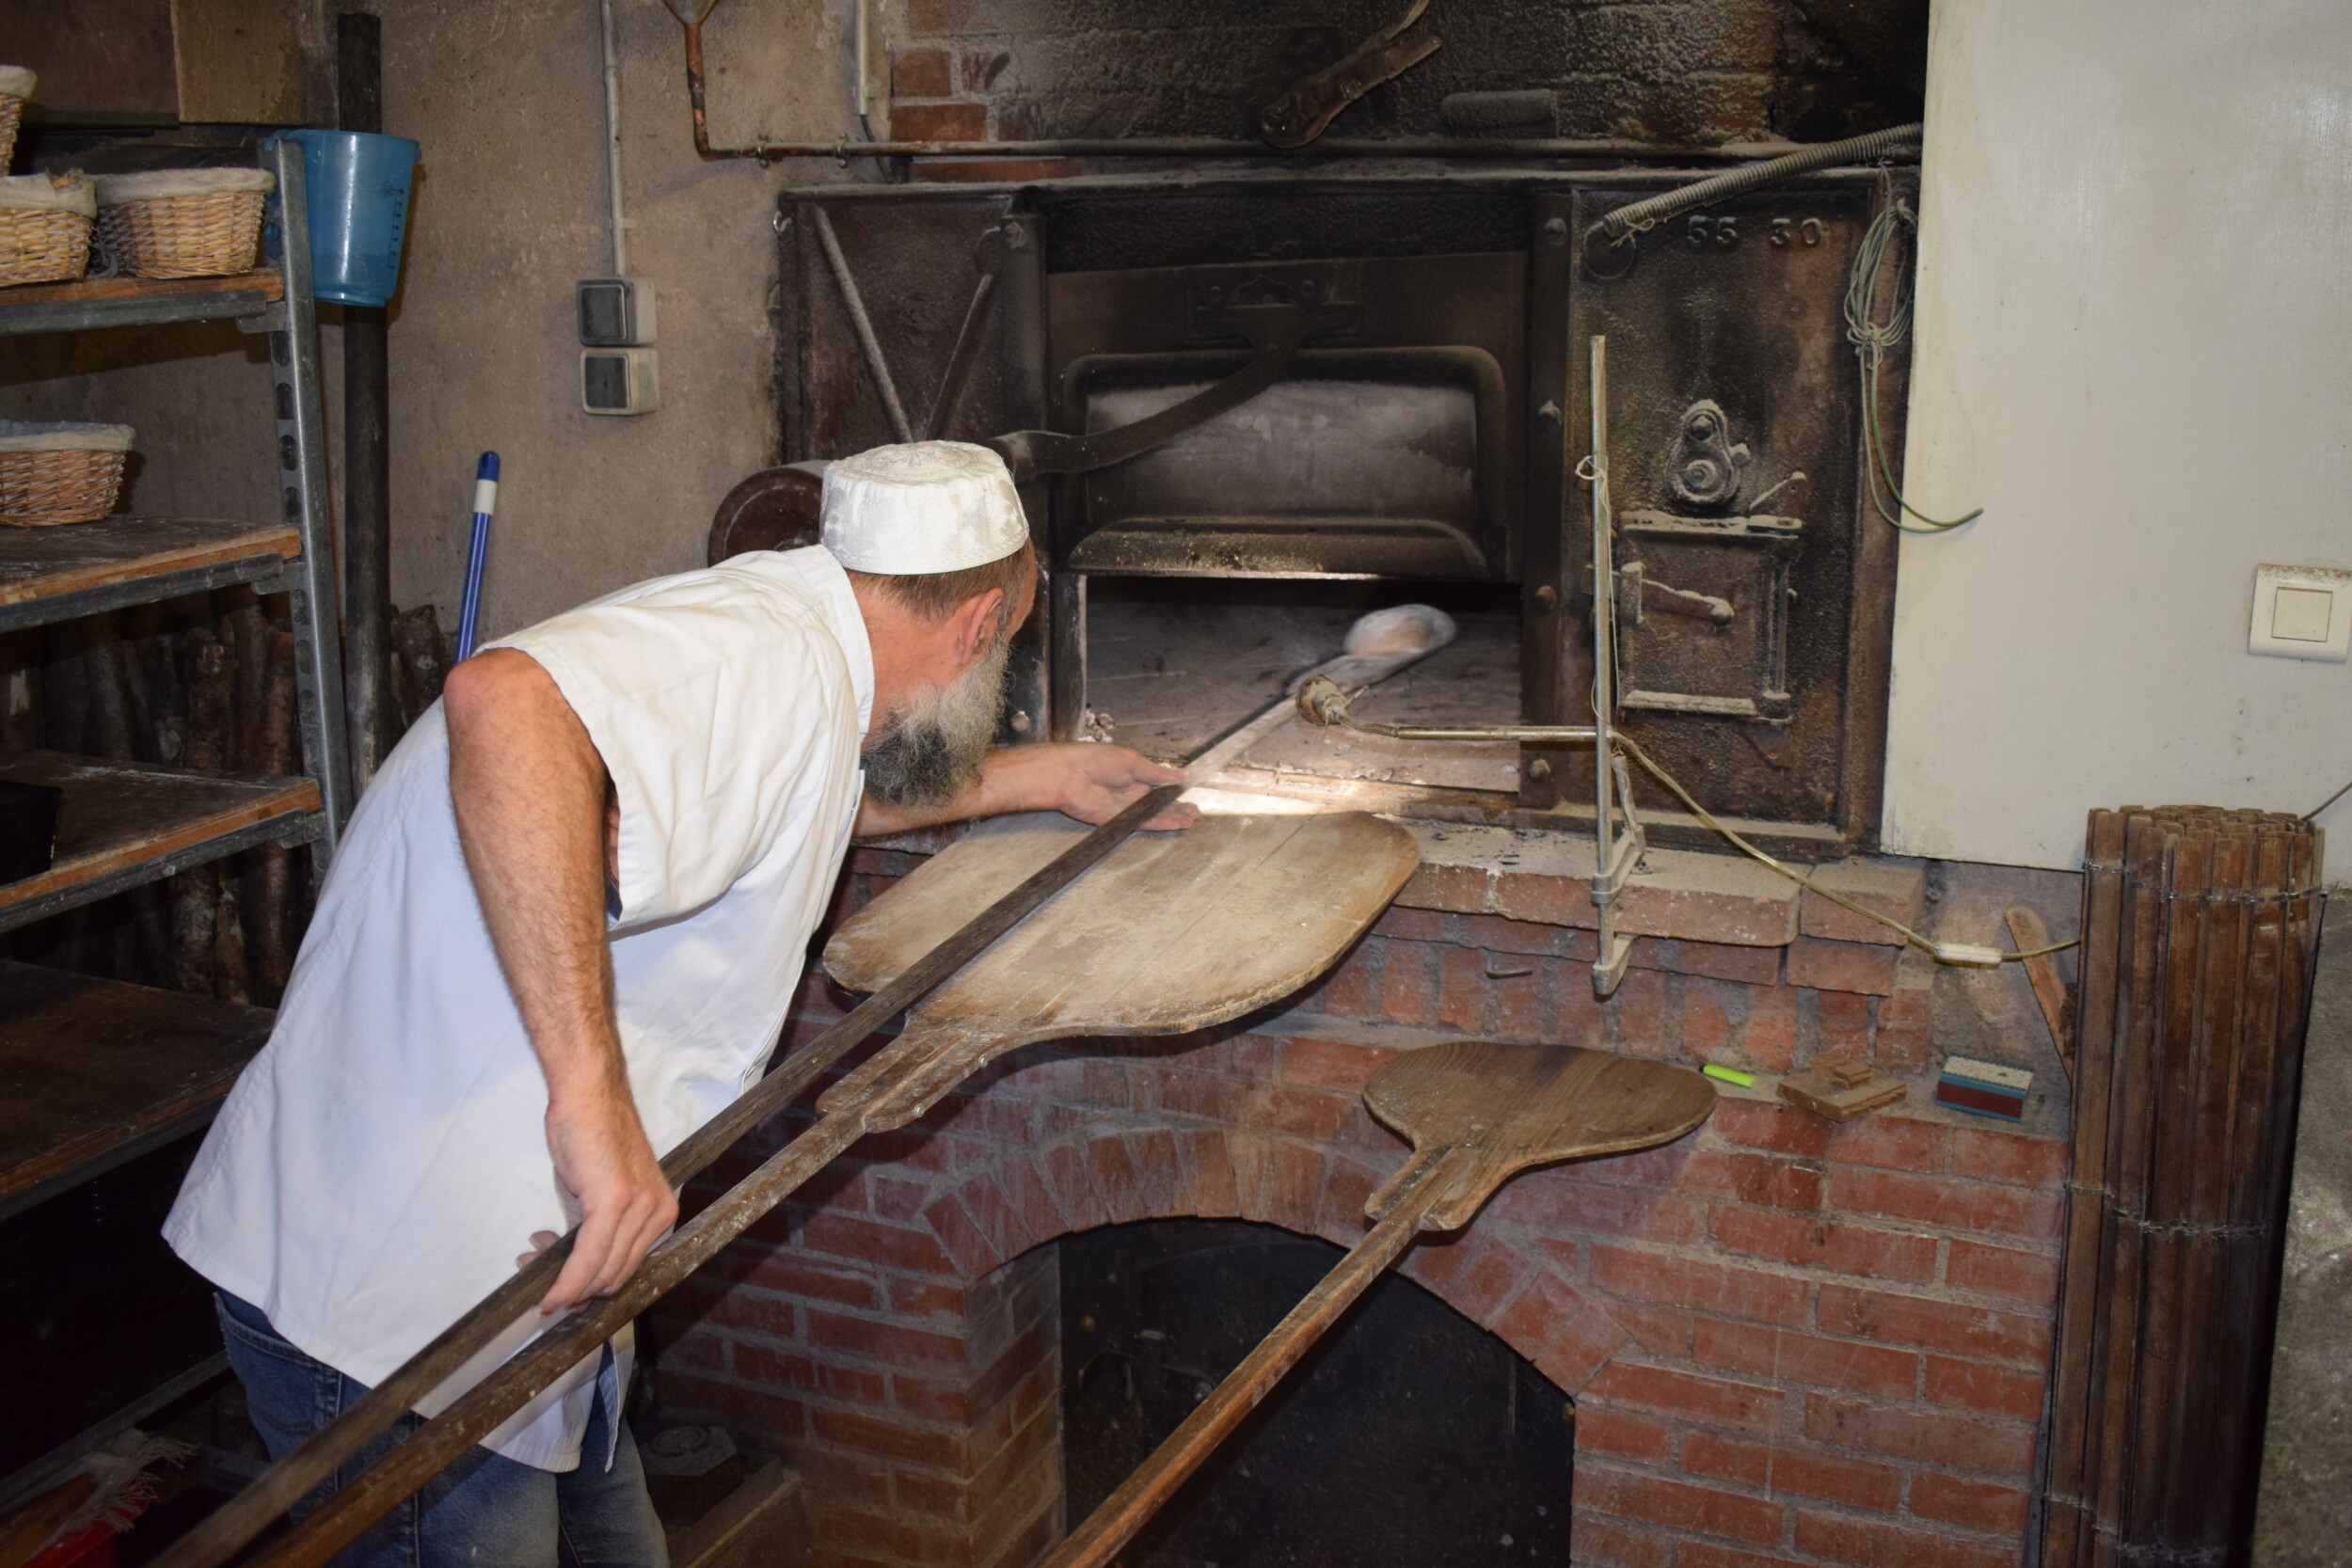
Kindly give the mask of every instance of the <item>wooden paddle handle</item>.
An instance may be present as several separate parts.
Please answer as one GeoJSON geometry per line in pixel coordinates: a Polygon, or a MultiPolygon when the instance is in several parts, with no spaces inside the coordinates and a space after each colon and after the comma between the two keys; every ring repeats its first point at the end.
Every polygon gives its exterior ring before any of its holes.
{"type": "Polygon", "coordinates": [[[1046,1560],[1043,1568],[1099,1568],[1116,1555],[1362,1292],[1410,1245],[1428,1212],[1446,1191],[1457,1164],[1447,1156],[1427,1164],[1414,1190],[1396,1200],[1384,1216],[1145,1462],[1046,1560]]]}

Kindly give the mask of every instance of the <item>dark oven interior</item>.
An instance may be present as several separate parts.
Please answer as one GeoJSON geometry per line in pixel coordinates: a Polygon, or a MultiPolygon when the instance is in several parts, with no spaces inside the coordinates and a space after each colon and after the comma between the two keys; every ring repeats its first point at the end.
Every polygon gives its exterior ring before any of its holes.
{"type": "MultiPolygon", "coordinates": [[[[1864,497],[1858,379],[1841,309],[1862,232],[1901,177],[1844,170],[1728,199],[1612,245],[1581,238],[1610,209],[1671,187],[1654,171],[1085,178],[1015,189],[870,185],[789,194],[781,212],[778,397],[786,461],[825,460],[895,438],[877,354],[914,435],[977,440],[1021,429],[1092,437],[1152,418],[1257,365],[1263,390],[1122,460],[1025,485],[1050,580],[1017,659],[1009,737],[1113,737],[1174,759],[1193,752],[1281,697],[1286,681],[1333,653],[1356,614],[1397,602],[1431,602],[1456,618],[1457,641],[1373,690],[1357,711],[1393,723],[1581,723],[1591,716],[1591,493],[1577,472],[1591,449],[1591,340],[1606,338],[1622,723],[1709,808],[1803,853],[1867,847],[1881,770],[1894,540],[1864,497]]],[[[1228,766],[1218,783],[1238,791],[1475,820],[1568,827],[1589,818],[1589,750],[1401,741],[1291,726],[1228,766]]],[[[1641,803],[1661,840],[1704,836],[1645,784],[1641,803]]],[[[1881,377],[1883,442],[1899,451],[1901,366],[1881,377]]]]}

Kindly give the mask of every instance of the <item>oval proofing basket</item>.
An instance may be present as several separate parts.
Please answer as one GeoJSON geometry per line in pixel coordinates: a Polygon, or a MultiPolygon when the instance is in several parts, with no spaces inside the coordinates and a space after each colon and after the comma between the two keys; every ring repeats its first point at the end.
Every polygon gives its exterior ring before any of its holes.
{"type": "Polygon", "coordinates": [[[36,73],[24,67],[0,65],[0,173],[5,173],[12,159],[14,147],[24,109],[37,84],[36,73]]]}
{"type": "Polygon", "coordinates": [[[227,276],[250,270],[254,265],[264,200],[275,181],[267,171],[249,168],[222,168],[103,176],[96,182],[98,241],[116,270],[137,277],[167,278],[227,276]]]}
{"type": "Polygon", "coordinates": [[[0,180],[0,286],[78,279],[87,269],[95,204],[91,182],[77,173],[56,178],[39,174],[0,180]]]}
{"type": "Polygon", "coordinates": [[[50,526],[98,519],[112,512],[134,436],[133,427],[82,423],[47,423],[0,420],[0,525],[22,527],[50,526]]]}

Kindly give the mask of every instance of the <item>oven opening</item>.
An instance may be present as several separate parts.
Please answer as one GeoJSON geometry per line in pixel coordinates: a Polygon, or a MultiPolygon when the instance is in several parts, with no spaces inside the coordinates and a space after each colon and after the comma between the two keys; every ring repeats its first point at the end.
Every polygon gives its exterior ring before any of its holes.
{"type": "MultiPolygon", "coordinates": [[[[1290,682],[1340,652],[1349,626],[1367,611],[1407,603],[1430,604],[1451,615],[1458,629],[1454,641],[1382,681],[1358,701],[1357,713],[1389,722],[1512,723],[1520,714],[1520,615],[1518,585],[1420,580],[1089,576],[1086,580],[1087,689],[1098,733],[1163,759],[1192,756],[1282,698],[1290,682]]],[[[1505,805],[1518,788],[1518,747],[1510,743],[1411,742],[1293,721],[1266,736],[1216,775],[1220,789],[1320,803],[1352,800],[1381,807],[1416,800],[1505,805]]]]}

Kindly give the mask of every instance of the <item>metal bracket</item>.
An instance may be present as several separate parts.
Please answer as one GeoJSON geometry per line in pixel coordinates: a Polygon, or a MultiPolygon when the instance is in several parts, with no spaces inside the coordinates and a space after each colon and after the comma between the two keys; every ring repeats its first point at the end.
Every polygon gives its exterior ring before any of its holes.
{"type": "MultiPolygon", "coordinates": [[[[1617,929],[1615,904],[1626,879],[1645,851],[1645,833],[1636,815],[1627,766],[1613,738],[1615,711],[1615,594],[1595,592],[1592,617],[1595,659],[1593,699],[1596,749],[1596,869],[1590,895],[1597,914],[1597,955],[1591,977],[1596,996],[1604,1000],[1614,992],[1629,964],[1632,937],[1617,929]]],[[[1596,585],[1618,581],[1613,566],[1614,524],[1609,485],[1608,396],[1605,337],[1594,336],[1589,342],[1592,452],[1585,472],[1592,488],[1592,575],[1596,585]]]]}
{"type": "Polygon", "coordinates": [[[251,315],[235,318],[235,325],[239,332],[250,335],[275,334],[288,330],[287,309],[285,302],[281,300],[274,302],[261,311],[251,315]]]}
{"type": "Polygon", "coordinates": [[[1262,136],[1272,147],[1294,150],[1316,139],[1337,115],[1369,92],[1439,50],[1443,41],[1433,35],[1403,36],[1424,14],[1430,0],[1416,0],[1408,12],[1398,22],[1371,38],[1335,64],[1302,78],[1263,107],[1259,115],[1262,136]]]}

